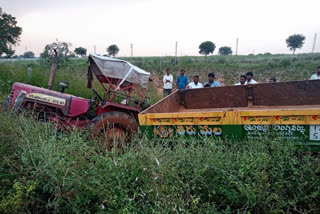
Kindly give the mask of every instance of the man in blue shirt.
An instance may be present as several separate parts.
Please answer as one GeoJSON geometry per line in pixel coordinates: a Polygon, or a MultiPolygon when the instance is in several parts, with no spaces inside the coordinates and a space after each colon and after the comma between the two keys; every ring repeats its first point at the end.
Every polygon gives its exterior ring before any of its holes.
{"type": "Polygon", "coordinates": [[[208,86],[213,87],[217,87],[221,86],[220,83],[214,80],[215,76],[215,74],[213,73],[209,73],[208,76],[208,82],[205,83],[205,87],[210,87],[208,86]]]}
{"type": "Polygon", "coordinates": [[[188,79],[186,75],[185,77],[185,70],[181,70],[181,74],[178,76],[177,80],[177,84],[178,90],[185,89],[188,84],[188,79]]]}

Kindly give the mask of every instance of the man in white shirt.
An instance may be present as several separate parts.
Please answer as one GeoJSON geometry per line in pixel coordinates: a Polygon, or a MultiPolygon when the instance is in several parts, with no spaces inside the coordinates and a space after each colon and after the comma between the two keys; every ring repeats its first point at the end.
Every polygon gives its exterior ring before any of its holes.
{"type": "Polygon", "coordinates": [[[199,82],[199,76],[197,75],[195,75],[193,81],[194,82],[192,82],[187,85],[187,89],[204,88],[203,87],[202,83],[199,82]]]}
{"type": "Polygon", "coordinates": [[[164,97],[167,96],[172,93],[172,90],[173,76],[170,74],[171,72],[169,68],[167,70],[166,68],[166,73],[163,78],[164,87],[163,91],[164,97]]]}
{"type": "Polygon", "coordinates": [[[320,66],[318,66],[317,69],[317,73],[313,74],[310,79],[311,80],[316,80],[320,79],[320,66]]]}
{"type": "Polygon", "coordinates": [[[253,72],[247,72],[246,75],[247,80],[246,81],[245,85],[250,84],[257,84],[258,82],[252,79],[253,75],[253,72]]]}
{"type": "Polygon", "coordinates": [[[233,85],[246,85],[246,75],[241,75],[240,78],[239,82],[233,85]]]}

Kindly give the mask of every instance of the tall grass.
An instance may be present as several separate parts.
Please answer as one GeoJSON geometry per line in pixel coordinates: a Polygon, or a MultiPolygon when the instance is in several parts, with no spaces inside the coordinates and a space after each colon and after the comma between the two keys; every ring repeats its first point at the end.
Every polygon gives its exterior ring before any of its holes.
{"type": "Polygon", "coordinates": [[[320,183],[315,171],[319,164],[318,159],[296,151],[290,142],[276,140],[248,141],[233,143],[226,141],[214,143],[208,138],[187,140],[183,138],[151,141],[143,137],[134,139],[129,146],[125,146],[120,150],[107,151],[97,142],[87,140],[86,133],[77,132],[61,133],[52,130],[49,124],[40,124],[30,120],[26,117],[13,115],[5,111],[0,114],[0,140],[1,176],[0,213],[42,213],[46,212],[63,213],[182,213],[232,213],[248,211],[255,213],[269,213],[290,212],[303,213],[311,212],[316,213],[320,211],[320,183]]]}

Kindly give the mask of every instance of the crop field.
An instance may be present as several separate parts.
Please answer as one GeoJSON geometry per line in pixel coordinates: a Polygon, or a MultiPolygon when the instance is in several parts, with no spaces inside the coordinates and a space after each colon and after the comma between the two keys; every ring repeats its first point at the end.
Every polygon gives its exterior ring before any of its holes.
{"type": "MultiPolygon", "coordinates": [[[[235,143],[230,141],[213,141],[208,138],[194,139],[181,137],[162,140],[151,140],[142,135],[137,135],[130,144],[109,151],[97,140],[92,140],[87,132],[83,131],[66,132],[53,130],[49,123],[39,123],[33,120],[29,113],[17,115],[2,107],[5,98],[10,92],[13,82],[22,82],[47,88],[50,66],[40,60],[30,61],[0,62],[0,213],[320,213],[320,160],[317,155],[300,151],[289,141],[265,138],[258,141],[244,141],[235,143]],[[28,73],[27,67],[32,67],[32,74],[28,73]]],[[[254,79],[264,83],[269,77],[274,77],[281,81],[309,79],[316,71],[316,67],[320,65],[320,54],[289,55],[225,56],[191,57],[178,57],[177,63],[174,57],[146,57],[124,58],[128,61],[152,73],[153,82],[150,83],[147,94],[153,104],[162,98],[160,89],[163,72],[167,67],[172,69],[175,80],[181,69],[185,69],[189,78],[196,74],[200,75],[200,81],[205,82],[207,73],[214,72],[218,80],[227,85],[234,85],[240,75],[248,71],[254,72],[254,79]]],[[[70,88],[65,92],[90,99],[93,93],[87,87],[87,59],[73,59],[62,65],[58,65],[55,84],[62,80],[70,82],[70,88]]],[[[93,87],[103,94],[100,84],[95,81],[93,87]]]]}

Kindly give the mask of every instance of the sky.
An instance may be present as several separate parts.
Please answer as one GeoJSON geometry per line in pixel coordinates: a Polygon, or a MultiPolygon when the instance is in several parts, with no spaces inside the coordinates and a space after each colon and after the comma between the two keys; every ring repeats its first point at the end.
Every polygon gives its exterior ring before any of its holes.
{"type": "Polygon", "coordinates": [[[212,41],[216,46],[215,55],[221,46],[230,46],[235,53],[236,39],[239,38],[238,54],[279,53],[291,53],[284,40],[292,34],[303,34],[306,38],[303,48],[296,51],[296,53],[310,53],[312,49],[315,34],[318,34],[315,51],[320,53],[320,0],[314,0],[188,0],[54,0],[0,0],[0,6],[5,12],[17,17],[18,24],[23,30],[19,44],[14,48],[18,56],[26,51],[32,51],[38,56],[44,49],[45,45],[57,41],[55,40],[70,42],[73,49],[80,46],[87,48],[88,52],[93,53],[96,46],[96,54],[106,54],[106,49],[109,45],[116,44],[120,49],[119,56],[131,56],[131,44],[133,44],[133,56],[175,56],[175,46],[178,42],[178,55],[199,55],[199,44],[204,41],[212,41]]]}

